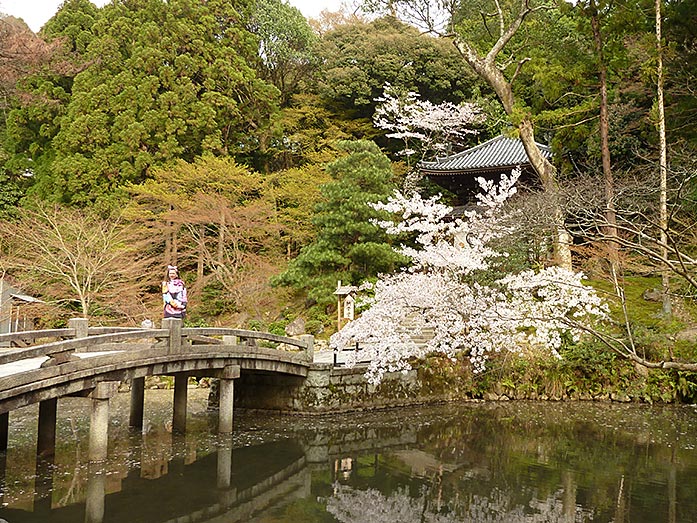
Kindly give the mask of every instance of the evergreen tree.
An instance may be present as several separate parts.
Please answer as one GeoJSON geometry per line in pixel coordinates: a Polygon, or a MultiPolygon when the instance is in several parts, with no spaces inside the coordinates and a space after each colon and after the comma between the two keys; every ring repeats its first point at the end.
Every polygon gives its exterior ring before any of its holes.
{"type": "Polygon", "coordinates": [[[374,223],[374,219],[385,218],[385,214],[372,208],[369,204],[384,200],[394,193],[395,186],[390,161],[373,142],[363,140],[359,141],[343,141],[339,144],[348,154],[329,164],[326,169],[334,180],[320,187],[324,199],[317,205],[313,222],[317,230],[316,240],[301,250],[299,256],[292,261],[286,271],[274,280],[276,284],[285,285],[307,293],[309,299],[321,305],[329,305],[334,303],[333,293],[339,279],[346,284],[358,284],[381,273],[391,272],[404,262],[404,258],[393,250],[384,231],[374,223]]]}
{"type": "MultiPolygon", "coordinates": [[[[136,0],[128,2],[115,2],[104,7],[91,29],[93,36],[84,54],[88,66],[74,78],[64,110],[53,122],[57,122],[57,130],[45,129],[51,139],[49,147],[37,141],[25,145],[23,149],[38,157],[43,154],[48,160],[46,167],[36,172],[34,192],[42,198],[81,205],[100,200],[109,200],[125,183],[139,183],[148,177],[151,168],[178,159],[192,160],[205,152],[221,155],[236,155],[245,161],[252,158],[276,105],[277,89],[256,77],[255,66],[258,59],[256,38],[246,29],[250,7],[247,1],[136,0]]],[[[74,24],[62,24],[58,19],[48,28],[57,38],[65,33],[76,47],[74,24]]]]}
{"type": "Polygon", "coordinates": [[[418,93],[421,97],[435,103],[448,102],[459,103],[471,97],[475,87],[483,85],[462,61],[451,43],[421,34],[417,29],[389,16],[367,22],[358,18],[338,25],[323,35],[315,50],[322,64],[314,88],[321,97],[325,106],[336,114],[336,121],[343,121],[343,127],[349,135],[358,138],[375,138],[382,134],[372,127],[371,122],[378,99],[383,93],[387,83],[400,91],[418,93]]]}

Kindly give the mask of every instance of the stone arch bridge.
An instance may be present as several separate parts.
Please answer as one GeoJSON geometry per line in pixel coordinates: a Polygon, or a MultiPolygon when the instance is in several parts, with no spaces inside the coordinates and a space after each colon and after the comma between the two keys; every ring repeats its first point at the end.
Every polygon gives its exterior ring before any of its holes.
{"type": "Polygon", "coordinates": [[[161,329],[90,327],[86,319],[71,319],[67,329],[18,332],[0,335],[0,344],[8,346],[0,350],[0,452],[7,450],[10,411],[39,402],[39,424],[37,450],[38,455],[52,454],[55,448],[57,399],[64,396],[84,396],[92,401],[89,453],[90,461],[102,461],[106,458],[109,414],[109,398],[115,394],[121,382],[129,380],[131,384],[130,425],[143,427],[144,380],[147,375],[174,375],[174,404],[172,425],[173,431],[184,432],[186,425],[187,384],[190,376],[220,378],[220,395],[218,431],[222,433],[232,432],[234,393],[234,381],[247,372],[283,376],[304,380],[313,361],[314,339],[311,335],[290,338],[262,332],[224,328],[184,328],[180,319],[165,319],[161,329]]]}

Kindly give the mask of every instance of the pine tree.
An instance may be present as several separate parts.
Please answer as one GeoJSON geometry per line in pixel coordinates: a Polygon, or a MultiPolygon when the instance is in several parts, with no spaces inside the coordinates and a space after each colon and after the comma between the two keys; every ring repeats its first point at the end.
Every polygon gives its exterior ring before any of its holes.
{"type": "Polygon", "coordinates": [[[338,279],[347,284],[357,284],[381,273],[390,272],[403,263],[404,258],[394,252],[386,234],[372,221],[385,215],[368,205],[385,199],[393,194],[395,187],[390,161],[372,141],[341,141],[340,146],[349,154],[329,164],[327,170],[334,180],[320,187],[324,200],[317,205],[313,222],[317,230],[316,240],[301,250],[299,256],[291,262],[287,270],[274,280],[276,284],[285,285],[307,293],[308,298],[320,304],[332,304],[334,299],[333,295],[338,279]]]}

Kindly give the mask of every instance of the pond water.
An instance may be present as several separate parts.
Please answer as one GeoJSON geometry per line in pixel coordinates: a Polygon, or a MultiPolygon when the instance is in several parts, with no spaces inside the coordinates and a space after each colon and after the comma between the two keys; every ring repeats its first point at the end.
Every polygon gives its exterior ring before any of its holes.
{"type": "Polygon", "coordinates": [[[56,455],[51,462],[36,459],[36,405],[10,413],[10,446],[2,461],[0,520],[12,523],[30,522],[147,523],[171,522],[358,523],[551,522],[680,523],[697,522],[697,406],[654,406],[627,404],[525,402],[475,403],[318,417],[305,417],[235,412],[235,434],[223,438],[215,434],[216,415],[206,412],[206,389],[190,389],[187,433],[183,436],[172,435],[169,429],[172,412],[172,391],[147,390],[144,432],[128,429],[128,393],[111,400],[109,461],[99,466],[88,464],[89,400],[76,398],[59,399],[56,455]]]}

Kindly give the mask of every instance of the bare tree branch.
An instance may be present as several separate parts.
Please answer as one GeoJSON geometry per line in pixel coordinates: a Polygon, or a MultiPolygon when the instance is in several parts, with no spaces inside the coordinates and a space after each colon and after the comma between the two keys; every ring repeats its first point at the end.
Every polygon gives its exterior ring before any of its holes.
{"type": "Polygon", "coordinates": [[[40,207],[36,210],[25,210],[21,219],[16,222],[0,222],[0,236],[4,251],[2,261],[3,267],[23,287],[47,301],[77,303],[82,316],[88,317],[105,311],[131,319],[143,312],[138,306],[142,301],[142,294],[148,282],[146,275],[150,273],[151,261],[147,255],[146,242],[137,229],[119,219],[105,220],[84,211],[56,208],[40,207]]]}

